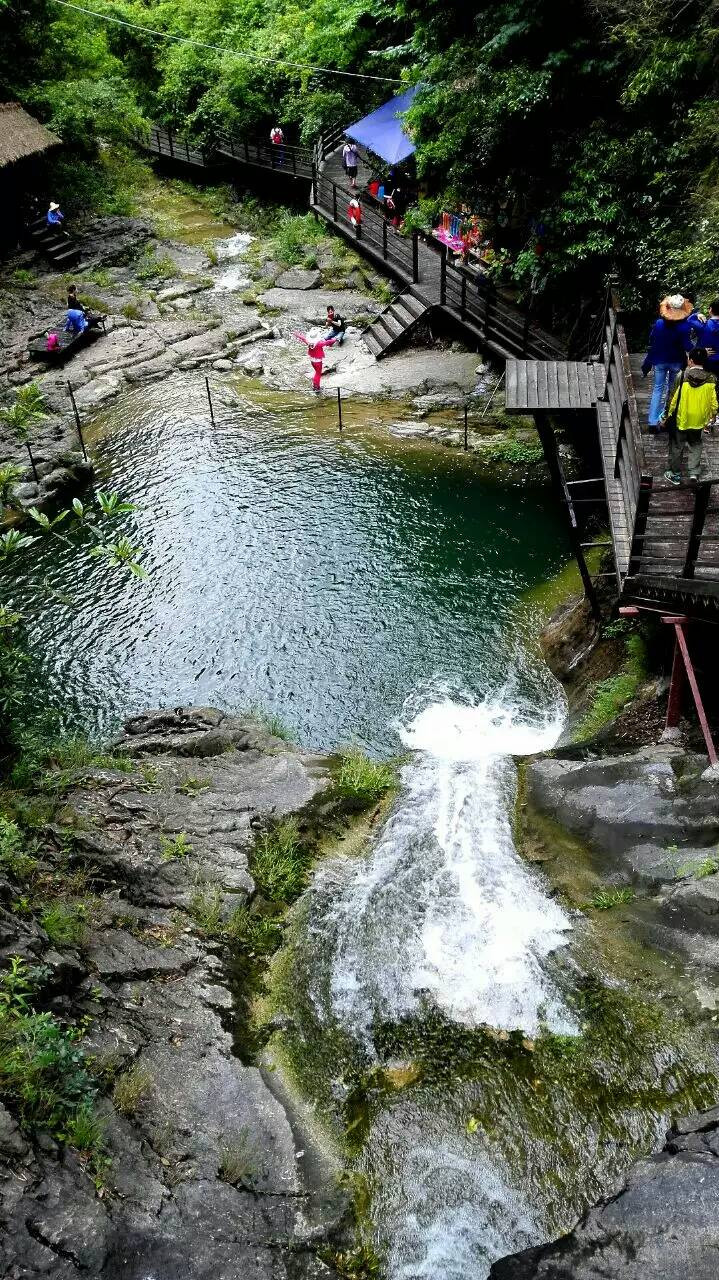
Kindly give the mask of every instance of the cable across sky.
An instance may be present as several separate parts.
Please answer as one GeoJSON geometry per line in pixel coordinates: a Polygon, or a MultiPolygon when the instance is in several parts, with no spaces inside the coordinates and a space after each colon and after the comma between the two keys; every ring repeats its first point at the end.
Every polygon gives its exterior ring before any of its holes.
{"type": "Polygon", "coordinates": [[[346,71],[290,61],[286,59],[269,57],[265,55],[236,50],[226,46],[219,46],[184,36],[180,36],[157,30],[84,7],[69,0],[51,0],[54,3],[108,23],[117,25],[162,39],[253,61],[331,75],[392,84],[405,83],[398,78],[387,77],[346,71]]]}

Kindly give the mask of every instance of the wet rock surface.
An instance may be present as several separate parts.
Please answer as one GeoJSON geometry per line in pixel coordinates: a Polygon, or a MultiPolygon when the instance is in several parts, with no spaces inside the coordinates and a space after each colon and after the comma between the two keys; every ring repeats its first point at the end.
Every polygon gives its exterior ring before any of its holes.
{"type": "Polygon", "coordinates": [[[576,753],[592,756],[590,749],[570,748],[565,759],[561,752],[531,761],[526,772],[529,802],[586,841],[593,852],[594,865],[606,882],[634,886],[639,897],[631,912],[642,935],[656,945],[675,951],[706,968],[719,967],[719,793],[716,780],[706,776],[706,758],[667,743],[623,755],[576,759],[576,753]]]}
{"type": "Polygon", "coordinates": [[[52,949],[39,926],[13,916],[14,930],[0,928],[1,955],[25,955],[58,975],[55,1008],[61,1014],[71,990],[73,1016],[88,1018],[84,1047],[93,1057],[101,1078],[115,1080],[132,1066],[146,1080],[143,1094],[125,1114],[113,1103],[111,1088],[96,1104],[104,1122],[107,1162],[99,1195],[86,1159],[43,1135],[23,1135],[11,1114],[0,1106],[0,1274],[12,1280],[34,1276],[180,1280],[301,1280],[334,1274],[316,1257],[316,1248],[345,1209],[323,1157],[312,1159],[313,1178],[303,1176],[307,1141],[296,1142],[290,1117],[270,1089],[271,1077],[232,1054],[233,1009],[221,955],[193,923],[192,902],[207,891],[229,912],[254,890],[247,863],[257,823],[281,814],[299,812],[327,785],[324,761],[290,748],[256,723],[206,708],[150,712],[130,721],[119,746],[138,762],[135,771],[90,770],[70,795],[78,857],[105,889],[92,927],[81,946],[52,949]],[[231,1184],[219,1177],[224,1150],[233,1150],[240,1172],[231,1184]]]}
{"type": "Polygon", "coordinates": [[[713,1280],[718,1274],[719,1244],[719,1107],[680,1120],[669,1135],[663,1151],[636,1163],[622,1191],[591,1209],[569,1235],[555,1243],[526,1250],[493,1265],[490,1280],[647,1280],[713,1280]]]}

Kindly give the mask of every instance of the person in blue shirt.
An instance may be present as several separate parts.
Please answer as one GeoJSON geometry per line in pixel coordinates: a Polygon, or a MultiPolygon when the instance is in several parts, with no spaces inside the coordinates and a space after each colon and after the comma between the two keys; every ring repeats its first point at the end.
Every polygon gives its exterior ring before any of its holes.
{"type": "Polygon", "coordinates": [[[50,227],[54,226],[61,227],[64,220],[64,216],[61,211],[59,205],[55,202],[51,202],[47,214],[47,225],[50,227]]]}
{"type": "Polygon", "coordinates": [[[649,347],[642,365],[642,374],[646,377],[650,371],[654,370],[654,380],[649,410],[648,429],[652,434],[660,430],[669,392],[677,376],[686,365],[686,353],[694,346],[697,333],[702,331],[702,325],[694,315],[692,303],[680,293],[663,298],[659,308],[659,315],[650,332],[649,347]]]}
{"type": "Polygon", "coordinates": [[[706,366],[707,370],[715,374],[719,374],[719,297],[710,304],[708,317],[703,327],[701,338],[701,345],[707,349],[708,356],[706,366]]]}
{"type": "Polygon", "coordinates": [[[65,327],[65,331],[75,334],[81,334],[88,326],[88,322],[87,318],[82,310],[73,308],[67,309],[67,315],[65,327]]]}

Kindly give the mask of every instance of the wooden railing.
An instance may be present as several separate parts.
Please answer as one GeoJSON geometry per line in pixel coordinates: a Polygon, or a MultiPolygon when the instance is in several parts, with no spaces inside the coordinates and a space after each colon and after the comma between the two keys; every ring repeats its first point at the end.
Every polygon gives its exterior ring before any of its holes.
{"type": "MultiPolygon", "coordinates": [[[[555,359],[564,357],[564,348],[532,321],[530,314],[508,301],[486,277],[479,277],[448,262],[447,250],[431,237],[425,237],[415,230],[408,236],[399,234],[381,211],[364,202],[361,225],[354,231],[354,238],[363,245],[361,251],[376,259],[405,285],[419,285],[421,296],[478,329],[483,339],[510,354],[540,359],[555,359]]],[[[333,224],[341,224],[347,233],[349,226],[347,214],[348,193],[319,171],[313,190],[315,204],[333,224]]]]}
{"type": "Polygon", "coordinates": [[[206,167],[210,162],[211,151],[201,147],[192,142],[184,135],[180,134],[173,130],[152,125],[147,131],[138,131],[135,135],[142,146],[157,155],[202,167],[206,167]]]}
{"type": "Polygon", "coordinates": [[[615,445],[614,476],[620,483],[628,528],[634,531],[639,512],[643,510],[647,489],[651,487],[651,476],[646,472],[638,412],[634,395],[625,336],[615,311],[608,308],[602,357],[604,368],[604,392],[602,399],[606,401],[611,419],[613,437],[615,445]]]}
{"type": "Polygon", "coordinates": [[[312,179],[314,171],[314,148],[288,144],[274,144],[270,142],[243,138],[227,132],[221,132],[216,135],[214,149],[217,153],[256,167],[264,168],[298,177],[312,179]]]}
{"type": "Polygon", "coordinates": [[[605,373],[604,400],[610,413],[615,444],[614,477],[619,481],[630,537],[630,549],[626,578],[662,580],[664,590],[671,592],[672,582],[678,590],[689,590],[692,583],[704,594],[719,594],[719,482],[712,480],[676,487],[651,474],[646,461],[624,330],[614,310],[607,312],[602,360],[605,373]]]}

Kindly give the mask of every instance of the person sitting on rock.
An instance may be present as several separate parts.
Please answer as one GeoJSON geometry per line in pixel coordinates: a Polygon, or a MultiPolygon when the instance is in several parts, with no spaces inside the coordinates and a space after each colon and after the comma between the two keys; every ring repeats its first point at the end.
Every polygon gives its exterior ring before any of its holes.
{"type": "Polygon", "coordinates": [[[77,287],[75,284],[71,284],[68,288],[67,303],[68,310],[78,310],[82,311],[84,315],[88,315],[88,309],[85,305],[81,303],[77,296],[77,287]]]}
{"type": "Polygon", "coordinates": [[[87,318],[82,310],[78,308],[68,308],[65,327],[65,331],[75,334],[81,334],[88,326],[88,322],[87,318]]]}
{"type": "Polygon", "coordinates": [[[64,216],[60,209],[60,205],[55,202],[50,202],[46,218],[48,227],[56,227],[61,228],[64,220],[64,216]]]}
{"type": "Polygon", "coordinates": [[[333,339],[337,341],[338,345],[342,345],[346,336],[346,323],[343,317],[331,305],[327,307],[327,321],[329,328],[324,339],[333,339]]]}

